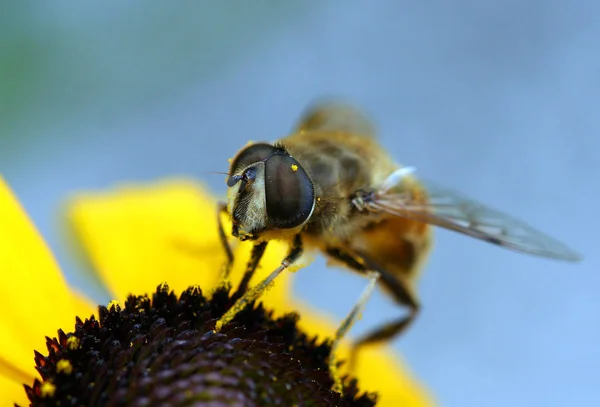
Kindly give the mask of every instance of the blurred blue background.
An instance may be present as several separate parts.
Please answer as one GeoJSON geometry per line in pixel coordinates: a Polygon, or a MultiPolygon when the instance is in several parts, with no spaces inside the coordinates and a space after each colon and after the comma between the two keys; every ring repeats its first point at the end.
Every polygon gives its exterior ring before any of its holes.
{"type": "MultiPolygon", "coordinates": [[[[575,265],[524,256],[445,231],[437,233],[437,245],[419,287],[424,310],[412,330],[394,343],[418,378],[427,385],[443,406],[600,406],[600,283],[598,251],[600,192],[600,34],[599,3],[585,0],[502,1],[356,2],[342,0],[325,2],[209,2],[107,1],[95,4],[71,2],[6,2],[0,15],[0,168],[47,239],[71,282],[84,287],[103,303],[108,299],[91,278],[82,274],[61,234],[60,206],[66,197],[80,189],[107,188],[124,181],[147,181],[179,174],[204,179],[217,193],[225,194],[222,176],[206,175],[206,171],[227,171],[227,159],[249,140],[273,140],[286,134],[302,110],[317,97],[338,95],[363,107],[375,119],[383,142],[400,162],[417,167],[422,175],[470,194],[481,201],[522,218],[566,242],[587,256],[583,264],[575,265]]],[[[338,269],[326,269],[322,258],[297,274],[296,295],[341,318],[351,307],[366,281],[338,269]]],[[[385,296],[377,294],[353,333],[358,334],[400,312],[385,296]]]]}

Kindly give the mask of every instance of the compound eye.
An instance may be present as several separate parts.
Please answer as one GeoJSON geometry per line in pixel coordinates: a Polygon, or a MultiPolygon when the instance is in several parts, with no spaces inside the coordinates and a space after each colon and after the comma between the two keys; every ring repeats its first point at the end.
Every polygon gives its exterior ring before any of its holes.
{"type": "Polygon", "coordinates": [[[233,175],[253,164],[263,161],[273,154],[277,150],[274,146],[264,143],[260,143],[251,145],[239,152],[232,162],[229,173],[233,175]]]}
{"type": "Polygon", "coordinates": [[[265,188],[267,217],[272,227],[284,229],[298,226],[305,222],[311,214],[314,206],[314,187],[312,181],[308,175],[294,158],[284,155],[274,155],[265,162],[265,188]]]}

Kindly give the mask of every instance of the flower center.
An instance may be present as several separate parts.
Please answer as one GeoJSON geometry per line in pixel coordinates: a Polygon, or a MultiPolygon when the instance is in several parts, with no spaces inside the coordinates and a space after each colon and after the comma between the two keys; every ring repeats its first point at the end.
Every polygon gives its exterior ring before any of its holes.
{"type": "Polygon", "coordinates": [[[376,395],[359,393],[355,380],[345,379],[343,395],[330,390],[333,383],[327,363],[331,349],[328,341],[319,343],[296,328],[297,315],[292,314],[276,319],[260,305],[249,305],[218,333],[213,332],[215,322],[234,303],[227,287],[218,288],[208,300],[198,287],[189,287],[179,298],[164,284],[157,288],[151,299],[147,296],[129,296],[123,309],[113,302],[107,307],[99,307],[99,319],[76,320],[75,331],[67,334],[60,330],[57,338],[47,340],[48,356],[36,352],[35,361],[42,378],[25,388],[32,405],[141,406],[188,406],[192,405],[239,406],[374,406],[376,395]]]}

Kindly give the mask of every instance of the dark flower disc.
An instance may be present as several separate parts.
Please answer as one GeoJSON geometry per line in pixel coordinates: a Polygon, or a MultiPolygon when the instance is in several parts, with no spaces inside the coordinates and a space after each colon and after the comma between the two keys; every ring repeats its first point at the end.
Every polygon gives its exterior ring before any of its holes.
{"type": "Polygon", "coordinates": [[[57,338],[47,338],[48,356],[35,352],[35,362],[42,379],[25,388],[32,406],[251,406],[375,406],[376,395],[359,392],[356,381],[345,378],[343,395],[331,390],[333,382],[327,364],[331,348],[328,341],[321,342],[296,329],[297,315],[292,314],[276,319],[260,305],[250,304],[217,334],[213,332],[216,320],[234,303],[227,287],[218,288],[208,300],[198,287],[190,287],[179,298],[164,284],[159,286],[151,299],[147,296],[129,296],[123,309],[117,305],[99,306],[99,321],[92,317],[83,321],[77,317],[74,332],[66,334],[60,329],[57,338]]]}

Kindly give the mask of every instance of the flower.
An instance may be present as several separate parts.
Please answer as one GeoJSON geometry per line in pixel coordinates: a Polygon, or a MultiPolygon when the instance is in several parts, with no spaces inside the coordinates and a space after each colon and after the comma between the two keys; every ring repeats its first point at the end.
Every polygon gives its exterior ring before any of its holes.
{"type": "MultiPolygon", "coordinates": [[[[172,292],[190,296],[196,291],[189,285],[197,285],[206,292],[225,292],[219,286],[219,271],[226,257],[218,237],[215,201],[203,188],[188,180],[170,180],[146,186],[125,186],[110,192],[82,193],[69,203],[68,212],[72,225],[99,276],[116,301],[98,311],[91,300],[67,285],[51,254],[5,183],[0,179],[0,268],[3,278],[0,289],[0,392],[3,396],[0,405],[29,404],[22,384],[32,386],[37,375],[33,367],[33,349],[46,354],[47,344],[56,354],[69,348],[69,335],[60,331],[55,340],[47,339],[61,328],[65,333],[73,330],[75,318],[95,315],[94,320],[76,322],[80,330],[86,323],[91,330],[100,318],[106,321],[132,307],[149,307],[147,294],[156,292],[154,298],[177,298],[172,292]],[[156,286],[166,280],[171,291],[156,286]],[[126,299],[130,293],[138,295],[126,299]]],[[[428,395],[403,367],[398,357],[387,346],[374,346],[361,350],[353,374],[358,380],[359,390],[379,393],[378,406],[429,406],[434,405],[428,395]]],[[[331,337],[337,328],[332,321],[291,296],[292,273],[284,273],[261,299],[265,309],[274,309],[273,320],[290,322],[284,315],[292,311],[300,311],[299,328],[310,336],[317,335],[323,339],[331,337]]],[[[285,245],[273,242],[268,248],[252,283],[262,278],[279,264],[286,251],[285,245]]],[[[230,281],[234,286],[240,280],[250,253],[250,244],[239,243],[235,249],[235,261],[230,281]]],[[[51,361],[36,353],[36,362],[53,363],[54,368],[67,371],[72,367],[59,358],[51,361]]],[[[339,349],[338,359],[343,360],[350,350],[344,342],[339,349]]],[[[38,382],[38,392],[53,392],[52,386],[38,382]]]]}

